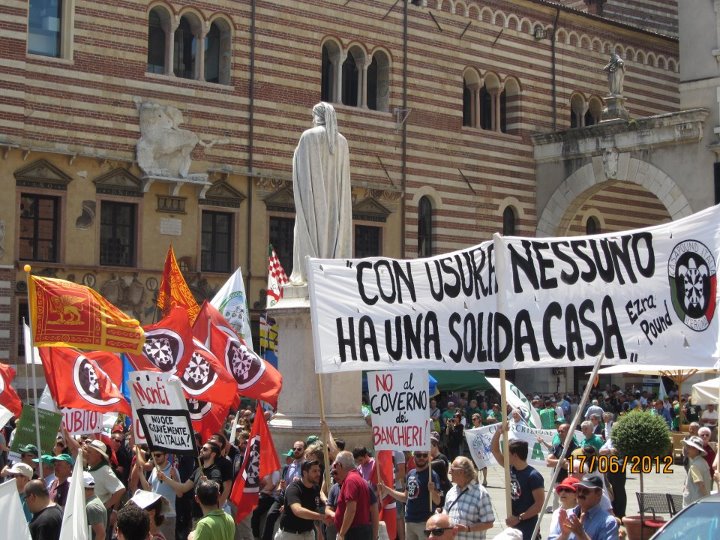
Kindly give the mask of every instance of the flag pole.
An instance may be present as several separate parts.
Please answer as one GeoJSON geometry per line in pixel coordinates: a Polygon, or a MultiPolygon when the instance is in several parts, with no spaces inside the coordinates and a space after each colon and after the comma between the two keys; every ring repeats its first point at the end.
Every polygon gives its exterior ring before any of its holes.
{"type": "Polygon", "coordinates": [[[322,375],[317,372],[317,378],[320,402],[320,412],[322,428],[323,442],[324,473],[325,489],[329,492],[330,484],[330,467],[328,445],[328,435],[329,427],[327,423],[325,415],[324,398],[322,379],[322,375]]]}
{"type": "Polygon", "coordinates": [[[506,512],[507,516],[512,516],[512,496],[510,487],[511,485],[511,480],[509,458],[509,425],[505,428],[508,421],[507,412],[506,379],[506,371],[503,367],[500,371],[501,401],[501,417],[500,417],[504,449],[504,474],[505,484],[509,488],[505,490],[506,506],[506,512]]]}
{"type": "MultiPolygon", "coordinates": [[[[38,457],[42,457],[42,452],[40,436],[38,409],[37,389],[35,369],[34,346],[34,333],[32,311],[33,307],[30,298],[31,281],[32,277],[31,271],[32,271],[31,265],[27,264],[23,268],[26,273],[28,308],[28,312],[30,319],[30,344],[25,344],[25,349],[26,360],[29,353],[31,360],[31,372],[33,391],[34,407],[35,427],[36,439],[38,451],[38,457]]],[[[43,473],[42,466],[38,466],[38,473],[41,480],[43,479],[43,473]]]]}
{"type": "MultiPolygon", "coordinates": [[[[564,440],[562,450],[552,475],[549,489],[547,490],[542,509],[540,513],[539,512],[536,526],[530,538],[534,540],[538,535],[545,514],[544,509],[547,507],[554,492],[554,487],[561,469],[565,466],[564,460],[566,459],[567,451],[574,436],[575,430],[582,416],[585,406],[589,400],[589,396],[602,361],[606,358],[603,351],[597,358],[580,402],[578,406],[577,411],[571,422],[564,440]]],[[[573,471],[568,471],[568,475],[572,475],[573,471]]]]}

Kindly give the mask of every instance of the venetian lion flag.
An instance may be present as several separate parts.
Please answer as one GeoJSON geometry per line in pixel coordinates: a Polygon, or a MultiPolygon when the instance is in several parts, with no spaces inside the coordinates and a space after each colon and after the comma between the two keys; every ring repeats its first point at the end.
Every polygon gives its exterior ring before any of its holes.
{"type": "Polygon", "coordinates": [[[29,280],[29,294],[31,321],[35,347],[73,347],[84,349],[118,352],[141,352],[144,341],[144,332],[139,322],[124,313],[91,288],[61,279],[37,277],[30,275],[29,280]]]}
{"type": "Polygon", "coordinates": [[[15,377],[15,370],[8,365],[0,364],[0,405],[2,405],[12,412],[15,416],[19,418],[22,410],[22,402],[16,391],[12,388],[11,384],[15,377]]]}
{"type": "Polygon", "coordinates": [[[229,498],[236,506],[235,522],[240,523],[258,505],[260,480],[269,474],[281,468],[270,433],[264,415],[264,411],[258,401],[255,417],[246,449],[241,469],[238,474],[229,498]]]}
{"type": "Polygon", "coordinates": [[[162,279],[158,292],[157,305],[164,315],[168,315],[173,306],[179,306],[186,309],[191,326],[200,310],[199,306],[188,286],[177,263],[172,246],[170,246],[166,257],[162,279]]]}

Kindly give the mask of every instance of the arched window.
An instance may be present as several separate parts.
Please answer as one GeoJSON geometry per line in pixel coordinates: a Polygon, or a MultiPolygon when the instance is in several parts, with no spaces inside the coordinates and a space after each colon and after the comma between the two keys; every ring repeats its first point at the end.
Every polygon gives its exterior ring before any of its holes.
{"type": "Polygon", "coordinates": [[[580,94],[574,94],[571,98],[570,103],[571,115],[570,128],[579,128],[584,126],[585,104],[584,97],[580,94]]]}
{"type": "Polygon", "coordinates": [[[220,68],[221,44],[220,45],[221,33],[218,23],[212,23],[205,39],[205,80],[208,82],[219,82],[220,68]]]}
{"type": "Polygon", "coordinates": [[[373,55],[372,60],[367,70],[367,107],[373,110],[386,111],[389,109],[389,75],[390,69],[388,57],[383,51],[376,51],[373,55]]]}
{"type": "Polygon", "coordinates": [[[174,74],[178,77],[191,79],[195,78],[197,45],[197,40],[194,34],[188,17],[182,16],[175,32],[174,39],[174,74]]]}
{"type": "Polygon", "coordinates": [[[593,235],[601,233],[600,223],[596,217],[592,216],[587,218],[586,227],[586,235],[593,235]]]}
{"type": "Polygon", "coordinates": [[[503,90],[500,96],[500,130],[505,133],[519,134],[521,126],[521,96],[519,83],[514,77],[509,77],[505,82],[503,90]]]}
{"type": "Polygon", "coordinates": [[[479,93],[481,81],[478,72],[473,69],[468,68],[463,75],[463,126],[478,128],[480,124],[479,93]]]}
{"type": "Polygon", "coordinates": [[[358,106],[360,73],[360,70],[355,58],[351,52],[349,52],[342,66],[342,103],[351,106],[358,106]]]}
{"type": "Polygon", "coordinates": [[[516,217],[515,212],[512,207],[509,206],[504,209],[503,214],[503,236],[512,236],[516,234],[516,217]]]}
{"type": "Polygon", "coordinates": [[[601,119],[602,109],[602,103],[600,99],[594,96],[589,99],[588,105],[588,109],[585,115],[585,125],[590,126],[595,125],[599,123],[601,119]]]}
{"type": "Polygon", "coordinates": [[[154,8],[149,14],[148,27],[147,60],[147,71],[153,73],[166,74],[166,26],[163,22],[163,15],[167,17],[164,11],[158,8],[154,8]]]}
{"type": "Polygon", "coordinates": [[[488,130],[492,130],[492,113],[493,109],[492,102],[492,96],[484,85],[480,90],[479,96],[480,104],[480,125],[481,129],[488,130]]]}
{"type": "Polygon", "coordinates": [[[221,18],[217,18],[210,26],[209,30],[205,38],[204,60],[204,81],[222,84],[230,84],[231,74],[231,60],[232,36],[230,24],[225,20],[221,18]]]}
{"type": "Polygon", "coordinates": [[[341,69],[340,62],[340,48],[334,41],[328,41],[322,45],[321,91],[321,100],[327,102],[334,102],[338,101],[339,93],[339,83],[338,74],[341,69]]]}
{"type": "Polygon", "coordinates": [[[432,205],[430,200],[426,195],[419,200],[418,215],[418,257],[431,257],[433,253],[432,239],[433,233],[433,226],[432,205]]]}

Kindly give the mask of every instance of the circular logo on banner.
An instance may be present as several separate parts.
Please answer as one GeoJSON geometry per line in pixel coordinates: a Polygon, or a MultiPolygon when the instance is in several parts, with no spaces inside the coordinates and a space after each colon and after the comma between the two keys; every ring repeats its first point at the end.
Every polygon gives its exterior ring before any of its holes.
{"type": "Polygon", "coordinates": [[[222,303],[219,310],[223,316],[230,324],[238,335],[243,335],[245,327],[245,312],[246,300],[244,295],[241,291],[237,291],[230,294],[228,298],[224,301],[222,303]]]}
{"type": "Polygon", "coordinates": [[[260,437],[256,435],[248,443],[246,451],[249,451],[249,462],[243,474],[246,482],[245,485],[245,491],[258,491],[260,480],[259,470],[260,452],[260,437]]]}
{"type": "Polygon", "coordinates": [[[715,298],[717,285],[716,264],[713,254],[704,244],[695,240],[687,240],[678,244],[673,248],[668,261],[668,275],[674,311],[686,326],[696,331],[703,331],[709,326],[715,312],[715,298]]]}
{"type": "Polygon", "coordinates": [[[235,379],[240,390],[245,389],[251,386],[261,377],[265,370],[265,364],[256,354],[248,350],[246,346],[238,340],[232,337],[227,340],[225,351],[225,359],[226,367],[235,379]]]}
{"type": "Polygon", "coordinates": [[[196,422],[202,421],[205,416],[211,412],[212,408],[212,404],[208,402],[194,399],[191,398],[186,400],[191,421],[196,422]]]}
{"type": "Polygon", "coordinates": [[[100,382],[97,373],[98,367],[95,361],[89,359],[81,355],[76,358],[73,367],[73,381],[77,392],[87,401],[93,404],[103,406],[108,406],[118,402],[119,398],[116,397],[107,399],[102,399],[100,389],[100,382]]]}
{"type": "Polygon", "coordinates": [[[146,340],[143,346],[143,353],[154,365],[164,372],[175,373],[177,364],[184,355],[184,344],[180,336],[171,330],[167,329],[158,329],[146,332],[146,340]]]}
{"type": "Polygon", "coordinates": [[[195,396],[201,395],[209,389],[215,383],[217,376],[210,363],[201,353],[196,350],[192,355],[190,361],[181,378],[184,388],[190,395],[195,396]]]}

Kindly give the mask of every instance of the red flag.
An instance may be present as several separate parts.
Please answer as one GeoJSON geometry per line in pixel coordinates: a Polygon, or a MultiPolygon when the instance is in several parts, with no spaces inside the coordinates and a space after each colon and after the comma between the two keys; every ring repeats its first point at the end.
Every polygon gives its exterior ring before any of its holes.
{"type": "Polygon", "coordinates": [[[8,365],[0,364],[0,405],[2,405],[12,412],[15,417],[19,418],[22,410],[22,402],[16,391],[12,388],[11,384],[15,377],[16,373],[14,369],[8,365]]]}
{"type": "Polygon", "coordinates": [[[200,433],[202,437],[202,441],[206,441],[214,434],[220,431],[223,427],[229,411],[230,404],[222,405],[194,399],[186,399],[192,423],[193,429],[196,433],[200,433]]]}
{"type": "Polygon", "coordinates": [[[268,271],[268,285],[266,291],[267,298],[266,307],[272,307],[278,303],[283,296],[283,287],[288,281],[287,276],[280,262],[272,245],[269,246],[268,271]]]}
{"type": "Polygon", "coordinates": [[[264,411],[258,401],[255,417],[246,449],[241,469],[236,478],[229,498],[237,508],[234,522],[239,523],[257,507],[259,497],[259,488],[260,480],[267,475],[281,468],[274,445],[264,417],[264,411]]]}
{"type": "Polygon", "coordinates": [[[176,306],[171,309],[169,314],[157,323],[143,327],[145,331],[145,343],[142,350],[142,354],[128,354],[129,359],[137,370],[144,370],[168,372],[172,374],[183,373],[188,366],[194,349],[192,329],[189,323],[187,312],[184,308],[176,306]]]}
{"type": "Polygon", "coordinates": [[[232,403],[237,395],[237,385],[234,379],[216,356],[196,339],[193,339],[194,350],[191,356],[188,366],[180,376],[180,379],[186,398],[206,401],[221,405],[228,405],[232,403]]]}
{"type": "Polygon", "coordinates": [[[30,276],[29,283],[29,303],[33,336],[35,346],[59,347],[77,347],[82,349],[137,353],[141,350],[144,339],[144,334],[139,322],[128,316],[95,291],[85,286],[59,279],[30,276]]]}
{"type": "Polygon", "coordinates": [[[70,348],[55,347],[51,348],[40,347],[39,351],[45,372],[47,383],[54,401],[59,407],[74,408],[104,413],[109,412],[121,412],[129,415],[133,414],[130,406],[117,386],[122,380],[122,362],[115,354],[102,351],[86,353],[70,348]]]}
{"type": "Polygon", "coordinates": [[[268,402],[276,409],[279,394],[282,388],[282,376],[278,370],[247,347],[245,342],[234,334],[229,334],[214,325],[211,330],[211,350],[224,364],[227,370],[234,378],[237,383],[237,391],[243,396],[268,402]]]}
{"type": "Polygon", "coordinates": [[[159,288],[157,300],[157,305],[162,311],[164,315],[168,315],[171,307],[176,306],[186,308],[190,324],[193,324],[200,309],[194,297],[187,284],[177,263],[173,249],[171,244],[168,250],[165,262],[162,280],[159,288]]]}
{"type": "MultiPolygon", "coordinates": [[[[375,466],[383,483],[387,486],[394,487],[394,475],[393,452],[390,450],[377,451],[376,462],[375,466]]],[[[387,528],[388,536],[391,540],[395,538],[397,534],[397,513],[395,500],[391,496],[386,496],[382,501],[380,509],[380,520],[385,522],[387,528]]]]}
{"type": "Polygon", "coordinates": [[[207,344],[211,350],[237,382],[239,393],[244,396],[265,401],[276,407],[278,396],[282,388],[282,376],[276,368],[252,351],[217,309],[206,300],[203,304],[193,327],[193,333],[198,340],[207,344]]]}

